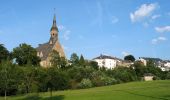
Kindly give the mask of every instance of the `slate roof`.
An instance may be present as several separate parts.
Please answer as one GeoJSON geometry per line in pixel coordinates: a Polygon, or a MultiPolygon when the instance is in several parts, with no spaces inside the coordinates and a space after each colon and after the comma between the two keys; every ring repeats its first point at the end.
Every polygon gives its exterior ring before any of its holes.
{"type": "Polygon", "coordinates": [[[93,60],[96,59],[113,59],[122,61],[123,60],[115,57],[104,55],[101,54],[101,55],[95,58],[93,58],[93,60]]]}
{"type": "Polygon", "coordinates": [[[158,61],[162,62],[162,59],[158,58],[154,58],[146,57],[139,57],[140,60],[141,58],[146,60],[150,60],[156,62],[160,62],[158,61]]]}
{"type": "Polygon", "coordinates": [[[47,58],[49,54],[52,50],[53,46],[53,44],[49,44],[47,41],[47,43],[41,44],[38,45],[40,46],[35,49],[39,52],[42,52],[43,56],[42,58],[41,56],[41,60],[43,60],[47,59],[47,58]]]}

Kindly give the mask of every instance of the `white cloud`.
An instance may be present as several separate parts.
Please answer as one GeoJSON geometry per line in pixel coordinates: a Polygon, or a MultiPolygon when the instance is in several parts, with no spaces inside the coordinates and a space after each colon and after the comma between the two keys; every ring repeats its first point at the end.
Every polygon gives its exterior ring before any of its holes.
{"type": "Polygon", "coordinates": [[[153,12],[158,6],[158,4],[156,3],[153,3],[149,4],[144,4],[139,7],[141,8],[138,8],[135,12],[131,13],[130,14],[131,21],[134,22],[139,21],[151,15],[153,12]]]}
{"type": "Polygon", "coordinates": [[[130,54],[130,53],[123,51],[121,54],[124,56],[126,56],[130,54]]]}
{"type": "Polygon", "coordinates": [[[63,35],[63,37],[65,40],[69,40],[70,37],[69,36],[71,31],[70,30],[66,30],[63,35]]]}
{"type": "Polygon", "coordinates": [[[119,20],[117,17],[113,16],[112,17],[111,23],[112,22],[114,24],[120,21],[119,20]]]}
{"type": "Polygon", "coordinates": [[[167,40],[165,37],[158,37],[158,40],[164,41],[167,40]]]}
{"type": "Polygon", "coordinates": [[[164,37],[159,37],[157,38],[152,39],[151,43],[154,44],[156,44],[162,41],[166,41],[168,39],[164,37]]]}
{"type": "Polygon", "coordinates": [[[65,30],[67,28],[65,26],[61,25],[59,25],[58,28],[60,30],[65,30]]]}
{"type": "Polygon", "coordinates": [[[170,26],[164,26],[162,27],[155,27],[155,30],[160,33],[169,32],[170,32],[170,26]]]}
{"type": "Polygon", "coordinates": [[[151,17],[153,20],[158,18],[162,16],[160,15],[154,15],[151,17]]]}

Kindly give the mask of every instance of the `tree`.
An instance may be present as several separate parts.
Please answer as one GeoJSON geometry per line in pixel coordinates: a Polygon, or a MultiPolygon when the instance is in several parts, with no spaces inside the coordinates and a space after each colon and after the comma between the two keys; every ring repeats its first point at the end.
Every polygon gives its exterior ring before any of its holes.
{"type": "Polygon", "coordinates": [[[12,65],[10,61],[3,61],[0,65],[0,95],[4,95],[6,100],[6,96],[9,95],[15,95],[17,91],[17,89],[19,82],[19,78],[17,78],[21,76],[18,76],[17,69],[16,67],[12,65]]]}
{"type": "Polygon", "coordinates": [[[85,66],[85,61],[83,55],[81,55],[80,58],[79,63],[81,66],[85,66]]]}
{"type": "Polygon", "coordinates": [[[22,44],[20,44],[19,47],[14,48],[12,54],[13,59],[16,59],[16,62],[20,65],[24,65],[28,64],[35,65],[39,65],[40,59],[37,55],[36,49],[32,47],[30,47],[32,46],[24,43],[22,44]]]}
{"type": "Polygon", "coordinates": [[[9,51],[2,45],[4,44],[0,44],[0,62],[2,62],[2,60],[7,60],[7,59],[9,56],[9,51]]]}
{"type": "Polygon", "coordinates": [[[132,64],[132,69],[133,67],[135,71],[138,78],[139,79],[141,79],[141,76],[142,78],[144,74],[147,73],[148,73],[146,68],[142,62],[138,61],[137,60],[134,64],[133,66],[132,64]]]}
{"type": "Polygon", "coordinates": [[[124,57],[124,60],[129,61],[135,62],[133,61],[135,61],[135,57],[132,55],[128,55],[124,57]]]}
{"type": "Polygon", "coordinates": [[[99,69],[98,63],[95,61],[90,61],[89,63],[89,67],[90,66],[97,70],[99,69]]]}
{"type": "Polygon", "coordinates": [[[67,88],[68,84],[68,80],[66,75],[64,75],[66,74],[61,72],[61,71],[54,67],[50,67],[47,71],[47,78],[46,76],[47,84],[47,88],[51,89],[50,90],[50,95],[52,98],[52,91],[55,90],[63,90],[67,88]]]}
{"type": "Polygon", "coordinates": [[[50,55],[51,59],[50,61],[53,67],[54,66],[59,68],[63,68],[61,69],[65,68],[67,63],[65,58],[64,57],[60,57],[59,53],[55,50],[54,49],[50,55]]]}
{"type": "Polygon", "coordinates": [[[76,53],[73,53],[70,58],[70,60],[73,65],[77,65],[79,62],[79,58],[76,53]]]}

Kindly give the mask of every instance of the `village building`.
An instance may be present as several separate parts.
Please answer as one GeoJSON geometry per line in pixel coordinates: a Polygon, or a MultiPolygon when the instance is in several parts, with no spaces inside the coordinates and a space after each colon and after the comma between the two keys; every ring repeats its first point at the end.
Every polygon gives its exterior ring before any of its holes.
{"type": "Polygon", "coordinates": [[[154,75],[150,73],[145,73],[143,77],[143,80],[146,81],[152,81],[154,77],[154,75]]]}
{"type": "Polygon", "coordinates": [[[145,66],[146,66],[148,61],[152,61],[156,67],[161,67],[162,65],[162,59],[158,58],[154,58],[146,57],[139,57],[139,61],[141,61],[144,65],[145,66]]]}
{"type": "Polygon", "coordinates": [[[49,40],[48,42],[43,44],[38,44],[40,45],[36,48],[37,52],[37,56],[39,56],[41,60],[40,63],[41,66],[43,67],[47,67],[51,66],[50,59],[50,53],[54,50],[56,50],[59,54],[61,57],[65,57],[65,54],[63,49],[61,45],[60,44],[58,37],[58,32],[59,34],[58,28],[56,24],[56,15],[54,14],[53,22],[52,26],[50,30],[50,35],[51,35],[49,40]]]}
{"type": "Polygon", "coordinates": [[[117,66],[118,62],[122,62],[120,61],[122,60],[115,57],[104,55],[101,54],[101,55],[93,59],[93,61],[96,61],[97,62],[99,67],[102,68],[100,67],[104,67],[108,69],[113,69],[117,66]]]}

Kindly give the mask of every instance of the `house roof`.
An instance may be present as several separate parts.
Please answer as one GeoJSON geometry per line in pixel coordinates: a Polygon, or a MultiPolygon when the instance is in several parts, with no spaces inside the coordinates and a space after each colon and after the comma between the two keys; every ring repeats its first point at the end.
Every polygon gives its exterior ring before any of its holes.
{"type": "Polygon", "coordinates": [[[163,60],[159,58],[155,58],[145,57],[139,57],[139,59],[151,60],[155,62],[158,62],[163,60]]]}
{"type": "Polygon", "coordinates": [[[93,60],[96,59],[110,59],[121,60],[121,61],[123,60],[115,57],[114,57],[106,55],[102,55],[101,53],[101,55],[95,58],[93,58],[93,60]]]}
{"type": "Polygon", "coordinates": [[[142,76],[155,76],[151,73],[146,73],[142,76]]]}

